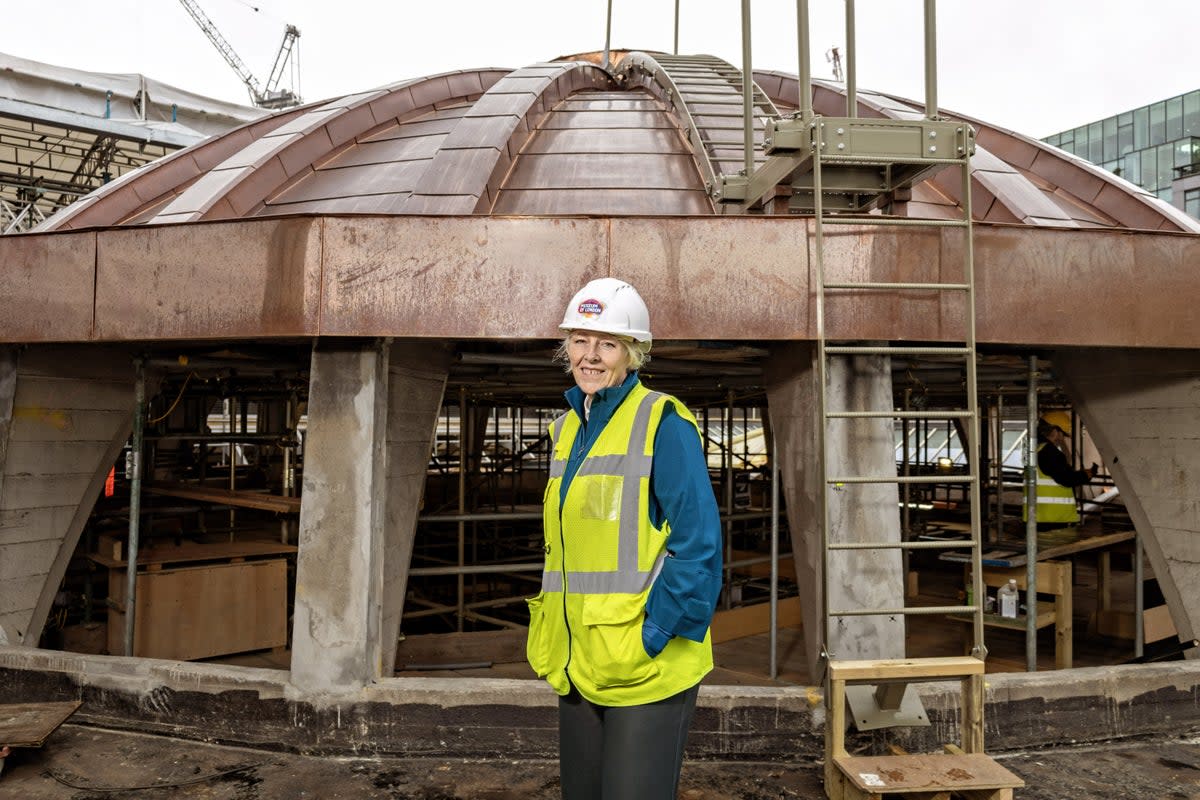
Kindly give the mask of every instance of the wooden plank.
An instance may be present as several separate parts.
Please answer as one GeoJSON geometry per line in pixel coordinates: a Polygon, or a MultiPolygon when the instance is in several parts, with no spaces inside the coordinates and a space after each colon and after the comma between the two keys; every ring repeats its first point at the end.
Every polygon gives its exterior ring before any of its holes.
{"type": "MultiPolygon", "coordinates": [[[[711,641],[715,644],[769,632],[769,603],[759,603],[734,609],[719,611],[714,615],[711,627],[711,641]]],[[[782,628],[802,626],[801,610],[799,597],[791,597],[779,601],[777,605],[777,627],[782,628]]]]}
{"type": "MultiPolygon", "coordinates": [[[[259,557],[292,554],[297,552],[297,546],[264,540],[235,540],[235,541],[163,543],[146,546],[139,549],[137,561],[141,567],[153,564],[176,564],[209,561],[227,561],[234,558],[259,557]]],[[[125,570],[126,561],[111,558],[112,552],[88,554],[89,559],[108,568],[125,570]]]]}
{"type": "MultiPolygon", "coordinates": [[[[763,562],[737,567],[732,570],[737,574],[760,578],[770,578],[771,566],[769,562],[763,562]]],[[[779,557],[779,575],[794,576],[795,572],[794,562],[792,554],[784,554],[779,557]]],[[[730,560],[734,562],[749,559],[763,557],[762,553],[750,551],[734,550],[730,560]]]]}
{"type": "Polygon", "coordinates": [[[80,700],[60,702],[22,703],[0,705],[0,744],[12,747],[41,747],[47,737],[61,725],[83,704],[80,700]]]}
{"type": "Polygon", "coordinates": [[[214,487],[179,484],[152,483],[143,487],[146,493],[208,502],[231,506],[284,513],[299,513],[302,500],[298,497],[288,497],[245,491],[235,491],[214,487]]]}
{"type": "MultiPolygon", "coordinates": [[[[181,568],[138,574],[134,648],[134,656],[186,660],[284,646],[287,640],[286,617],[286,561],[277,560],[181,568]]],[[[120,654],[123,648],[124,613],[116,609],[109,609],[108,645],[111,653],[120,654]]],[[[113,570],[110,574],[109,593],[117,604],[123,604],[125,573],[113,570]]]]}
{"type": "Polygon", "coordinates": [[[450,664],[481,663],[519,663],[525,661],[527,630],[523,628],[518,630],[505,630],[462,633],[432,634],[405,637],[396,648],[396,668],[422,666],[442,666],[450,664]]]}
{"type": "Polygon", "coordinates": [[[984,661],[970,656],[932,658],[829,661],[828,666],[831,679],[846,681],[921,679],[935,680],[941,678],[960,677],[984,673],[984,661]]]}
{"type": "Polygon", "coordinates": [[[835,757],[836,765],[856,788],[874,794],[950,791],[955,792],[1019,788],[1025,786],[1022,779],[984,754],[922,754],[902,756],[849,756],[835,757]]]}
{"type": "MultiPolygon", "coordinates": [[[[1060,595],[1071,592],[1071,562],[1061,561],[1042,561],[1037,564],[1036,570],[1037,592],[1042,593],[1060,595]]],[[[1027,586],[1026,571],[1025,567],[1013,568],[1002,568],[984,567],[983,572],[983,581],[987,586],[998,587],[1005,585],[1010,579],[1015,579],[1020,590],[1024,591],[1027,586]]]]}

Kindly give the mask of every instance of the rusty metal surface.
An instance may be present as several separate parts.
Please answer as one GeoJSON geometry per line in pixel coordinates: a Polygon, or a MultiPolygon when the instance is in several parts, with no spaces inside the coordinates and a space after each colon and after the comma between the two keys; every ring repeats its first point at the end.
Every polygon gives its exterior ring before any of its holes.
{"type": "MultiPolygon", "coordinates": [[[[562,300],[592,276],[615,275],[634,281],[650,301],[657,339],[768,341],[813,337],[809,244],[811,219],[779,217],[513,218],[509,217],[308,217],[100,231],[95,257],[90,233],[36,234],[0,239],[0,260],[20,266],[2,274],[0,342],[296,337],[318,335],[509,339],[554,338],[562,300]],[[96,258],[95,329],[91,332],[91,259],[96,258]],[[66,271],[69,281],[45,281],[55,270],[66,271]]],[[[1200,294],[1200,235],[979,225],[976,236],[978,338],[981,343],[1042,346],[1200,347],[1200,309],[1190,299],[1200,294]]],[[[828,232],[828,279],[856,278],[880,281],[957,280],[961,262],[962,231],[853,225],[828,232]]],[[[951,341],[962,338],[963,309],[953,294],[841,291],[828,297],[828,334],[838,338],[951,341]]]]}
{"type": "Polygon", "coordinates": [[[95,340],[248,338],[315,335],[318,331],[321,222],[310,217],[165,227],[153,226],[105,231],[97,234],[95,306],[95,340]]]}
{"type": "Polygon", "coordinates": [[[538,220],[470,218],[408,218],[326,219],[325,228],[322,317],[321,331],[325,335],[403,336],[453,338],[526,338],[555,337],[560,304],[588,279],[607,275],[608,221],[579,219],[538,220]]]}
{"type": "Polygon", "coordinates": [[[83,341],[91,338],[95,240],[95,232],[71,232],[54,235],[32,234],[0,237],[0,342],[67,341],[83,341]]]}
{"type": "Polygon", "coordinates": [[[64,702],[44,702],[9,704],[0,705],[0,743],[14,747],[40,747],[48,736],[68,719],[83,703],[79,701],[66,701],[64,702]]]}

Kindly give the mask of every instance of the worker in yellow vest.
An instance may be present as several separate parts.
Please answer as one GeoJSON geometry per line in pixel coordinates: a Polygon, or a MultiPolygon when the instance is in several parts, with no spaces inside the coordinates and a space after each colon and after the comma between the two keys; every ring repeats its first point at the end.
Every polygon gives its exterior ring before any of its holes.
{"type": "Polygon", "coordinates": [[[696,419],[678,399],[646,388],[637,376],[652,344],[647,307],[633,286],[616,278],[589,281],[570,301],[560,327],[566,334],[558,353],[577,384],[565,393],[570,409],[551,424],[552,460],[544,501],[545,564],[540,594],[528,601],[530,614],[527,654],[530,665],[559,694],[560,772],[564,800],[672,800],[676,795],[685,742],[701,680],[713,667],[709,627],[722,584],[721,523],[696,419]]]}
{"type": "MultiPolygon", "coordinates": [[[[1059,528],[1078,523],[1080,519],[1074,488],[1090,482],[1099,467],[1095,463],[1088,469],[1073,469],[1065,452],[1068,437],[1072,429],[1070,414],[1063,411],[1048,411],[1040,417],[1037,430],[1037,502],[1036,517],[1039,530],[1059,528]]],[[[1028,520],[1028,502],[1026,502],[1024,518],[1028,520]]]]}

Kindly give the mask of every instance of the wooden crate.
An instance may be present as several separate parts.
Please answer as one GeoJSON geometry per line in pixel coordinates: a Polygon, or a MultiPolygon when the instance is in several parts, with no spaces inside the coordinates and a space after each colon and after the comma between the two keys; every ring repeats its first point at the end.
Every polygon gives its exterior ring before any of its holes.
{"type": "MultiPolygon", "coordinates": [[[[140,572],[137,577],[134,656],[186,660],[285,646],[287,639],[287,583],[285,558],[255,561],[209,564],[140,572]]],[[[125,620],[124,605],[126,575],[123,570],[110,570],[109,575],[109,598],[120,608],[110,608],[108,615],[108,648],[110,653],[122,655],[125,620]]]]}

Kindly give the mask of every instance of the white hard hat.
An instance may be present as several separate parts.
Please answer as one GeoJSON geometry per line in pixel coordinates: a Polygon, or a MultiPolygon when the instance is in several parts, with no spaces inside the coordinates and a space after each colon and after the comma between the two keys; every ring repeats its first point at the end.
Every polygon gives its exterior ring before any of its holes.
{"type": "Polygon", "coordinates": [[[560,329],[564,331],[586,330],[629,337],[639,342],[650,343],[652,339],[647,306],[633,286],[626,282],[615,278],[600,278],[591,281],[575,294],[567,306],[560,329]]]}

